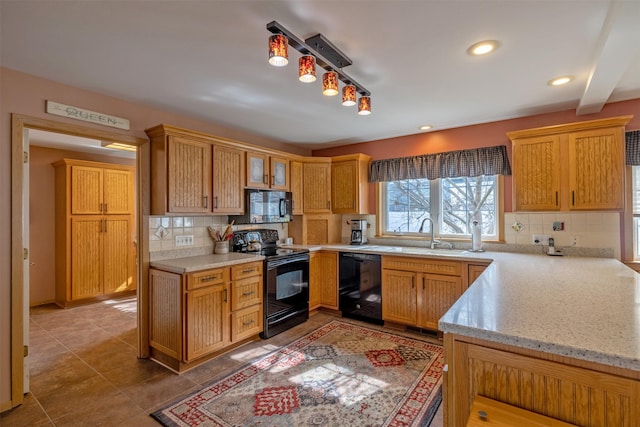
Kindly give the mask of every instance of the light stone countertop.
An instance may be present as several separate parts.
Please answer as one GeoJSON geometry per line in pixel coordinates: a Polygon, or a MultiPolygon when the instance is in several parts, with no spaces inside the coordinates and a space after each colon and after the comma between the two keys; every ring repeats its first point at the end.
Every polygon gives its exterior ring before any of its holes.
{"type": "MultiPolygon", "coordinates": [[[[440,320],[439,327],[442,331],[623,368],[640,371],[640,275],[614,258],[560,257],[502,252],[488,252],[474,253],[470,251],[375,245],[344,245],[295,245],[282,247],[304,248],[311,251],[326,250],[407,256],[434,257],[467,261],[480,260],[493,262],[440,320]]],[[[265,259],[261,256],[231,253],[226,255],[208,255],[151,262],[152,267],[182,273],[265,259]]]]}
{"type": "Polygon", "coordinates": [[[618,367],[640,371],[640,275],[617,260],[608,258],[558,257],[539,255],[499,253],[485,253],[494,261],[440,320],[439,327],[442,331],[618,367]]]}
{"type": "Polygon", "coordinates": [[[227,254],[214,254],[194,256],[189,257],[154,261],[150,263],[150,267],[165,271],[182,274],[203,270],[218,268],[227,266],[255,261],[262,261],[265,257],[261,255],[256,255],[231,252],[227,254]]]}

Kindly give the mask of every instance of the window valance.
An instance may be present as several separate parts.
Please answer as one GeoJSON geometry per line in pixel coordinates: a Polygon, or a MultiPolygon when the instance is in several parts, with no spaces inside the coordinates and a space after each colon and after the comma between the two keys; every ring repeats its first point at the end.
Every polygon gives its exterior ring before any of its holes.
{"type": "Polygon", "coordinates": [[[507,154],[506,146],[500,146],[488,147],[406,157],[371,161],[369,176],[369,182],[378,182],[425,178],[431,180],[439,178],[470,177],[485,175],[511,175],[511,170],[507,154]]]}
{"type": "Polygon", "coordinates": [[[632,131],[625,132],[625,136],[626,162],[627,165],[640,166],[640,130],[636,130],[632,131]]]}

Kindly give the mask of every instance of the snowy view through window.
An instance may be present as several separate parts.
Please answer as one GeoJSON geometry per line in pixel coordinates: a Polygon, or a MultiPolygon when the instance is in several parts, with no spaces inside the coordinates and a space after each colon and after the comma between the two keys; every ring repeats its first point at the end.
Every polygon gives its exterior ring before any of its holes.
{"type": "MultiPolygon", "coordinates": [[[[497,176],[481,176],[477,177],[444,178],[432,181],[425,179],[418,179],[387,182],[382,186],[385,197],[386,208],[384,214],[385,234],[402,233],[417,233],[424,218],[432,218],[435,223],[435,234],[446,236],[470,236],[472,223],[475,219],[482,225],[482,234],[489,237],[497,235],[497,176]]],[[[425,221],[423,232],[431,233],[431,222],[425,221]]]]}

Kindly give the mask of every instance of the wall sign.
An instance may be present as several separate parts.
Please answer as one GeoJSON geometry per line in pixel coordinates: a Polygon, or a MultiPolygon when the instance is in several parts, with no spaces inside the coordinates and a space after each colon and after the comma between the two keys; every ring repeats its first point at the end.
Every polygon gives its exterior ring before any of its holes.
{"type": "Polygon", "coordinates": [[[117,128],[127,130],[131,129],[129,120],[109,115],[88,110],[59,103],[47,100],[46,103],[46,111],[47,113],[60,116],[84,121],[117,128]]]}

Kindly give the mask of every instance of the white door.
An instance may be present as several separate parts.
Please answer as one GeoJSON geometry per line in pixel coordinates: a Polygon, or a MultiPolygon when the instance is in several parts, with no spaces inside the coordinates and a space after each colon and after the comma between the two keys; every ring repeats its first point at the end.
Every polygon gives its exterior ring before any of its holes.
{"type": "MultiPolygon", "coordinates": [[[[26,160],[23,169],[23,216],[22,227],[23,243],[26,256],[23,262],[23,307],[24,311],[23,318],[23,345],[28,348],[29,344],[29,329],[30,283],[30,273],[29,238],[30,215],[29,204],[29,154],[29,130],[24,128],[23,141],[23,148],[26,160]]],[[[24,377],[24,393],[29,393],[29,379],[30,375],[29,356],[27,355],[24,359],[23,373],[24,377]]]]}

